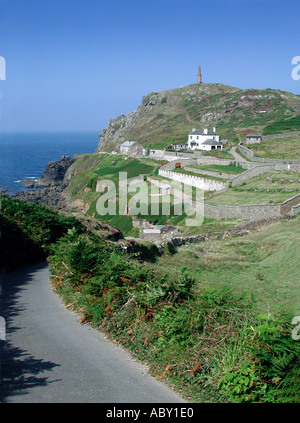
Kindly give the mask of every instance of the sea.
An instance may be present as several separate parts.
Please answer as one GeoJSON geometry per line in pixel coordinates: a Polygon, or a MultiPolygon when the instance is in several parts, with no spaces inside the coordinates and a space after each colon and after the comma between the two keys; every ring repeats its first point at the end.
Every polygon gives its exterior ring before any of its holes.
{"type": "Polygon", "coordinates": [[[48,132],[38,133],[0,133],[0,190],[6,189],[12,194],[26,189],[21,180],[35,180],[41,177],[49,161],[56,161],[60,159],[62,155],[73,157],[75,154],[94,153],[97,147],[99,140],[99,132],[68,132],[52,133],[48,132]]]}

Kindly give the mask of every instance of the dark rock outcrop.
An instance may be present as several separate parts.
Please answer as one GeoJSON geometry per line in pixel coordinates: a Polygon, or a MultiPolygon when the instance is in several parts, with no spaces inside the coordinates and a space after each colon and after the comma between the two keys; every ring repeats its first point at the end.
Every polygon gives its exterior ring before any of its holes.
{"type": "Polygon", "coordinates": [[[53,206],[58,206],[63,189],[67,186],[64,184],[60,184],[58,185],[54,185],[47,187],[31,190],[21,191],[11,196],[12,199],[27,202],[32,202],[37,204],[53,206]]]}
{"type": "Polygon", "coordinates": [[[75,160],[67,156],[62,156],[61,159],[56,162],[53,161],[49,162],[41,178],[33,185],[27,188],[39,188],[37,189],[22,191],[12,195],[12,199],[20,200],[26,202],[33,202],[37,204],[60,207],[61,194],[66,187],[68,182],[66,180],[68,170],[75,160]]]}
{"type": "Polygon", "coordinates": [[[60,185],[63,181],[66,173],[69,167],[73,164],[74,160],[67,156],[62,156],[60,160],[56,162],[53,161],[49,162],[46,168],[42,177],[37,181],[36,185],[38,186],[47,187],[55,185],[60,185]]]}

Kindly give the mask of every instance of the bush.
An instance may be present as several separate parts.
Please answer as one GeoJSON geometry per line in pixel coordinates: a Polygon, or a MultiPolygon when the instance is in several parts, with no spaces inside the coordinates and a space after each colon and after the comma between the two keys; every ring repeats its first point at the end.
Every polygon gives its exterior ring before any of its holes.
{"type": "Polygon", "coordinates": [[[40,261],[45,260],[49,252],[50,245],[54,243],[70,229],[73,228],[80,232],[84,230],[80,223],[73,217],[59,216],[57,212],[48,207],[39,205],[32,203],[26,203],[21,201],[13,200],[6,196],[1,196],[0,200],[1,202],[1,227],[2,231],[1,238],[1,253],[0,264],[3,269],[10,270],[40,261]]]}
{"type": "Polygon", "coordinates": [[[210,399],[215,398],[223,402],[299,402],[299,344],[292,340],[288,326],[282,318],[270,319],[255,316],[251,305],[242,297],[236,297],[229,287],[214,289],[196,290],[193,279],[189,277],[188,270],[183,267],[177,277],[159,274],[146,262],[141,263],[141,258],[118,249],[114,244],[87,234],[79,234],[70,229],[51,249],[50,264],[53,284],[57,292],[83,314],[83,320],[101,328],[111,337],[130,349],[139,358],[148,362],[150,367],[155,373],[180,383],[193,394],[194,399],[209,392],[210,399]]]}
{"type": "Polygon", "coordinates": [[[300,361],[300,345],[292,339],[289,326],[282,317],[272,320],[262,317],[258,317],[257,323],[262,323],[252,328],[252,336],[247,338],[245,345],[248,355],[247,360],[240,362],[237,367],[221,376],[218,383],[218,387],[232,402],[298,402],[300,389],[300,373],[299,369],[300,361]]]}

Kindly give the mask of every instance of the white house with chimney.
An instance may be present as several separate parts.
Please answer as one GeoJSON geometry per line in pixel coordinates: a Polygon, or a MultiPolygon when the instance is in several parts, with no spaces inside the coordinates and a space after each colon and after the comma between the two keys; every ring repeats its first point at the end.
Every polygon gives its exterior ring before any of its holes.
{"type": "Polygon", "coordinates": [[[195,150],[203,150],[208,151],[217,149],[222,150],[223,147],[218,133],[216,131],[215,126],[211,132],[206,128],[202,131],[203,130],[198,130],[194,128],[188,135],[188,149],[195,150]]]}

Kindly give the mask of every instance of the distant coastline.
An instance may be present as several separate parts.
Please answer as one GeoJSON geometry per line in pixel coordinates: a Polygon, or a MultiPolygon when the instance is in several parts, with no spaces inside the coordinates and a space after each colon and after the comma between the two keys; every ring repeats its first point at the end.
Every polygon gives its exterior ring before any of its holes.
{"type": "Polygon", "coordinates": [[[29,133],[1,133],[0,142],[0,190],[7,189],[10,194],[30,189],[25,186],[22,181],[36,180],[41,177],[47,165],[51,161],[58,161],[63,155],[72,157],[76,154],[90,153],[94,153],[98,144],[99,138],[99,132],[95,131],[89,132],[57,132],[49,133],[43,132],[39,133],[35,132],[29,133]]]}

